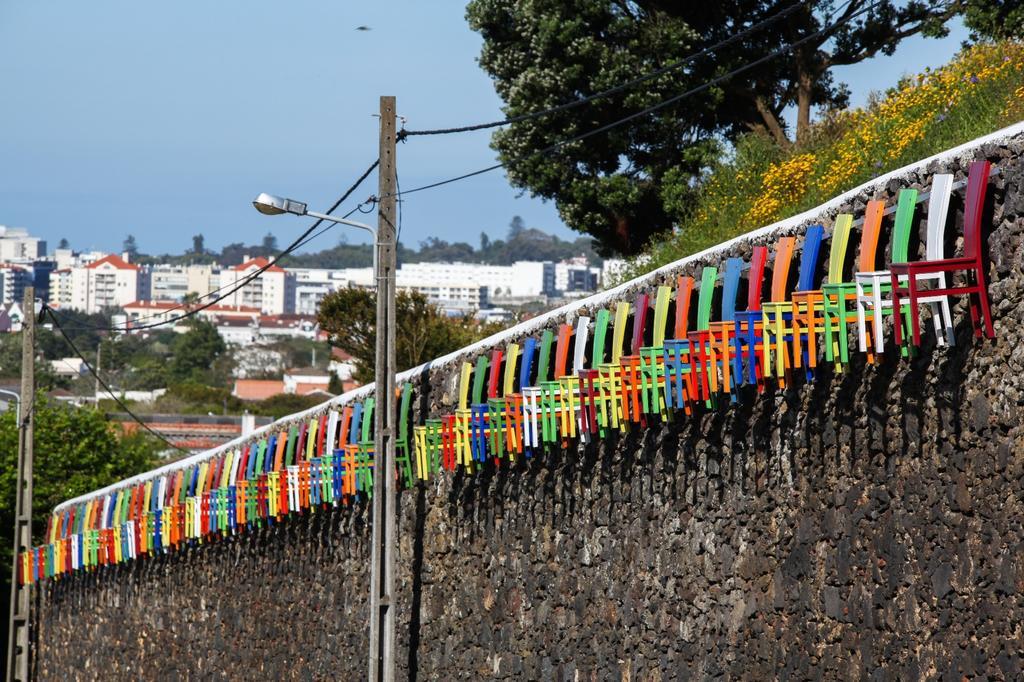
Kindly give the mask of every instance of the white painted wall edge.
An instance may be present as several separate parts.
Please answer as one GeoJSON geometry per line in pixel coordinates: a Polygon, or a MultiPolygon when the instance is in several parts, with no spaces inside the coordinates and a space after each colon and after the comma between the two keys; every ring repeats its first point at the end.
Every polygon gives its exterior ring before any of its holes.
{"type": "MultiPolygon", "coordinates": [[[[801,213],[744,234],[656,269],[646,274],[612,288],[573,302],[509,328],[449,354],[400,373],[396,377],[396,385],[418,377],[427,370],[445,366],[499,344],[504,340],[537,331],[560,319],[571,321],[574,312],[585,307],[593,309],[617,300],[620,294],[694,262],[706,261],[740,243],[797,228],[802,224],[838,208],[854,197],[923,169],[933,163],[973,157],[973,151],[987,144],[999,144],[1024,134],[1024,120],[1008,127],[900,168],[866,182],[822,204],[801,213]]],[[[265,434],[279,430],[283,424],[311,418],[334,406],[342,405],[373,394],[374,385],[368,384],[345,393],[321,404],[266,425],[246,436],[237,438],[216,448],[202,452],[61,503],[53,511],[60,512],[68,507],[196,464],[259,439],[265,434]]]]}

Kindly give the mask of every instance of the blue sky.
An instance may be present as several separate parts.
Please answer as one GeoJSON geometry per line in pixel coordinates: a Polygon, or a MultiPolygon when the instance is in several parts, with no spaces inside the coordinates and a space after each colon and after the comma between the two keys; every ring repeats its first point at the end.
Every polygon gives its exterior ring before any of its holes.
{"type": "MultiPolygon", "coordinates": [[[[286,194],[324,210],[376,156],[378,95],[394,94],[409,128],[439,127],[499,118],[501,105],[487,76],[475,64],[481,41],[465,24],[463,2],[398,0],[387,3],[242,0],[207,2],[142,3],[123,0],[8,0],[0,5],[0,82],[4,92],[0,127],[0,224],[25,227],[54,245],[64,236],[77,248],[119,249],[125,235],[132,233],[145,252],[180,252],[191,246],[191,235],[201,232],[212,249],[237,240],[255,244],[269,230],[283,243],[304,228],[307,222],[291,217],[263,218],[249,204],[259,191],[286,194]]],[[[481,230],[500,238],[516,213],[529,224],[570,238],[576,234],[562,225],[552,204],[521,196],[498,171],[444,188],[409,196],[404,204],[403,241],[413,245],[430,236],[476,243],[481,230]]],[[[414,140],[399,148],[400,182],[407,188],[493,164],[488,131],[414,140]]],[[[946,40],[909,39],[894,55],[837,71],[837,78],[850,83],[856,105],[871,91],[893,86],[901,75],[946,62],[967,34],[958,24],[946,40]]],[[[331,246],[341,233],[332,230],[309,247],[331,246]]],[[[363,199],[376,189],[374,177],[355,195],[363,199]]]]}

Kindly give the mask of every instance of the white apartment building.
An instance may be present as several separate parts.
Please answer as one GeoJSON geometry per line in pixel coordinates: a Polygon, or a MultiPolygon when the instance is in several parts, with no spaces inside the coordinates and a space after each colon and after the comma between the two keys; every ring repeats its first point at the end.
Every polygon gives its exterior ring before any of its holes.
{"type": "Polygon", "coordinates": [[[561,261],[554,266],[555,278],[555,289],[559,292],[565,293],[578,292],[591,292],[597,289],[601,280],[602,268],[590,266],[586,258],[581,256],[561,261]]]}
{"type": "Polygon", "coordinates": [[[151,267],[151,287],[149,299],[154,301],[163,300],[182,301],[187,294],[195,294],[203,298],[219,287],[220,277],[220,270],[212,265],[178,265],[160,264],[151,267]]]}
{"type": "Polygon", "coordinates": [[[397,285],[413,288],[423,285],[436,287],[451,286],[464,287],[468,286],[487,287],[489,300],[500,300],[537,297],[554,293],[556,288],[554,263],[538,261],[519,261],[508,266],[467,263],[406,263],[397,272],[397,285]]]}
{"type": "Polygon", "coordinates": [[[85,265],[56,270],[50,273],[50,305],[93,313],[109,308],[120,308],[139,299],[149,288],[149,270],[127,262],[119,256],[109,255],[85,265]]]}
{"type": "Polygon", "coordinates": [[[0,261],[5,262],[24,260],[35,260],[46,256],[47,246],[45,240],[30,236],[25,228],[16,228],[0,225],[0,261]]]}
{"type": "Polygon", "coordinates": [[[34,280],[33,272],[26,268],[6,262],[0,264],[0,303],[22,302],[25,287],[33,284],[34,280]]]}
{"type": "Polygon", "coordinates": [[[219,285],[225,289],[220,302],[224,305],[256,308],[266,314],[277,315],[294,312],[295,298],[295,275],[276,265],[271,266],[250,282],[235,291],[231,291],[238,283],[258,270],[267,266],[270,262],[265,258],[260,257],[252,259],[248,259],[240,265],[225,269],[221,273],[219,285]]]}
{"type": "MultiPolygon", "coordinates": [[[[346,269],[290,268],[286,271],[295,276],[295,295],[294,312],[299,315],[315,316],[321,300],[329,293],[336,290],[350,285],[351,279],[346,269]]],[[[372,269],[365,268],[371,273],[367,280],[372,282],[372,269]]],[[[365,269],[356,269],[360,272],[365,269]]]]}
{"type": "MultiPolygon", "coordinates": [[[[173,301],[165,300],[141,300],[130,302],[122,307],[130,327],[132,322],[139,321],[145,324],[167,323],[179,317],[185,312],[186,308],[173,301]]],[[[253,324],[255,320],[259,318],[261,312],[258,308],[238,307],[215,304],[202,308],[195,316],[215,322],[224,319],[241,320],[247,324],[253,324]]]]}

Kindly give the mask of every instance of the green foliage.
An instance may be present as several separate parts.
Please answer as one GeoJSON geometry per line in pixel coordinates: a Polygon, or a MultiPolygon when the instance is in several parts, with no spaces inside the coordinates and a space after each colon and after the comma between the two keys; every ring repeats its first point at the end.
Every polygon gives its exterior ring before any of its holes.
{"type": "Polygon", "coordinates": [[[1024,35],[1024,4],[1018,0],[974,0],[966,5],[964,20],[966,25],[972,32],[972,38],[1016,39],[1024,35]]]}
{"type": "MultiPolygon", "coordinates": [[[[965,0],[900,3],[890,0],[851,0],[840,7],[832,0],[800,3],[796,12],[738,42],[631,89],[537,119],[517,122],[496,131],[491,139],[515,186],[556,203],[564,223],[595,237],[602,252],[637,253],[652,236],[665,233],[693,210],[694,186],[724,149],[722,143],[752,130],[766,130],[784,147],[791,142],[781,112],[791,105],[797,108],[797,140],[803,142],[809,130],[811,107],[830,109],[846,105],[847,88],[832,81],[831,70],[882,53],[891,54],[902,38],[916,34],[942,36],[947,20],[963,7],[965,0]],[[552,152],[536,153],[572,136],[609,125],[694,88],[791,43],[808,38],[800,50],[777,57],[678,102],[552,152]],[[829,22],[869,7],[872,11],[833,31],[816,35],[829,22]]],[[[570,0],[546,3],[472,0],[467,7],[467,20],[484,40],[479,64],[493,79],[507,116],[518,116],[599,92],[689,56],[779,12],[782,6],[774,0],[668,3],[658,0],[570,0]]]]}
{"type": "MultiPolygon", "coordinates": [[[[500,329],[500,325],[480,323],[470,316],[450,318],[419,293],[399,292],[396,298],[396,360],[399,371],[410,368],[465,346],[500,329]]],[[[331,343],[351,354],[355,362],[355,379],[363,383],[371,382],[374,376],[375,354],[376,298],[374,293],[363,289],[345,288],[328,294],[319,305],[318,320],[321,328],[330,334],[331,343]]]]}
{"type": "MultiPolygon", "coordinates": [[[[158,450],[157,443],[145,433],[125,434],[107,422],[101,413],[90,409],[82,409],[43,400],[37,403],[35,410],[33,517],[33,540],[36,545],[42,542],[49,513],[59,502],[106,486],[119,480],[150,469],[157,464],[153,453],[158,450]]],[[[0,560],[7,585],[12,557],[18,439],[18,431],[13,410],[0,414],[0,527],[2,531],[0,542],[0,560]]],[[[8,588],[4,587],[4,600],[8,595],[8,588]]]]}
{"type": "Polygon", "coordinates": [[[650,243],[647,252],[633,261],[619,276],[628,279],[741,234],[808,209],[884,173],[964,143],[1024,119],[1024,44],[1016,41],[978,44],[964,51],[946,66],[906,79],[883,95],[873,97],[865,108],[833,114],[812,127],[804,144],[783,147],[764,133],[740,136],[731,155],[717,162],[697,186],[694,207],[684,217],[676,234],[650,243]]]}
{"type": "Polygon", "coordinates": [[[315,406],[324,402],[324,397],[320,395],[310,395],[281,394],[256,402],[246,405],[251,413],[261,416],[266,416],[278,419],[315,406]]]}
{"type": "Polygon", "coordinates": [[[191,318],[190,330],[173,341],[169,376],[172,380],[180,382],[191,381],[205,381],[209,383],[217,382],[216,372],[217,360],[226,352],[226,345],[212,323],[196,318],[191,318]]]}

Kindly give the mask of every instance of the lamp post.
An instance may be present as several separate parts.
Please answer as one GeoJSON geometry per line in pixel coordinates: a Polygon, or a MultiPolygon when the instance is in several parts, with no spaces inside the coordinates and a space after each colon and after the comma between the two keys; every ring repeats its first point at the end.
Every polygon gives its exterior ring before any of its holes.
{"type": "Polygon", "coordinates": [[[393,682],[395,661],[394,651],[395,603],[393,595],[396,524],[395,515],[395,356],[396,232],[395,226],[396,186],[395,158],[396,136],[395,97],[380,97],[380,136],[378,225],[376,229],[364,224],[310,211],[305,203],[268,194],[261,194],[252,202],[258,211],[268,215],[291,214],[312,217],[366,230],[375,236],[374,272],[377,303],[375,377],[375,436],[372,511],[372,542],[368,679],[372,682],[393,682]]]}

